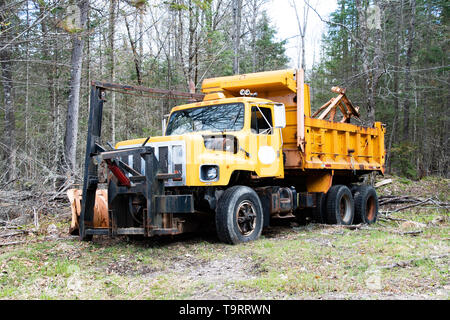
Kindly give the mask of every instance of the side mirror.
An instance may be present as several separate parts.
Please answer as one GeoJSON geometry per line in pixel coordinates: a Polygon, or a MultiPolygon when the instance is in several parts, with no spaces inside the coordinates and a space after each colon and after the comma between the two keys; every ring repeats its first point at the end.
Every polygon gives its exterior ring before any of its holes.
{"type": "Polygon", "coordinates": [[[286,122],[285,105],[281,103],[277,103],[275,104],[274,105],[274,127],[277,128],[285,128],[286,126],[286,122]]]}

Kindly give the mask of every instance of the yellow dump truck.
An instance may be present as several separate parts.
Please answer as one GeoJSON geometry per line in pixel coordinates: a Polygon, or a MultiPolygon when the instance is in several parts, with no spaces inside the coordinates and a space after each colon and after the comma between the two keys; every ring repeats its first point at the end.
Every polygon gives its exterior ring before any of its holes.
{"type": "Polygon", "coordinates": [[[377,121],[370,128],[351,123],[351,119],[358,120],[359,111],[348,98],[344,88],[331,88],[337,95],[312,114],[310,102],[309,86],[304,83],[303,70],[280,70],[207,79],[202,84],[202,95],[186,94],[186,98],[202,100],[174,107],[163,125],[163,136],[121,141],[109,150],[101,146],[101,117],[107,89],[127,91],[137,87],[92,82],[89,127],[86,151],[84,181],[81,202],[74,206],[72,228],[84,240],[91,239],[93,235],[136,235],[151,236],[183,233],[199,226],[210,227],[205,221],[211,222],[221,241],[234,244],[258,239],[263,228],[276,218],[302,218],[309,216],[317,222],[334,224],[375,223],[378,212],[378,200],[375,188],[361,183],[362,175],[373,172],[384,173],[384,126],[377,121]],[[104,183],[107,187],[107,195],[102,193],[103,209],[99,209],[99,187],[104,183]]]}

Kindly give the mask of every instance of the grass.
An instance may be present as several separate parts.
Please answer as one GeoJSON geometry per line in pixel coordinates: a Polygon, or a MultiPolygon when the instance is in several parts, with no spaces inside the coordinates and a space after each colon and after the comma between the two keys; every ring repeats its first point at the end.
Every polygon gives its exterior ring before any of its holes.
{"type": "MultiPolygon", "coordinates": [[[[323,295],[342,294],[348,298],[358,294],[363,296],[369,292],[365,283],[371,268],[384,266],[396,261],[416,259],[410,267],[381,270],[383,289],[377,293],[410,294],[423,294],[432,297],[434,291],[429,288],[448,286],[448,259],[434,260],[425,258],[448,251],[448,241],[441,240],[439,234],[448,232],[448,226],[442,226],[416,237],[397,235],[382,230],[374,229],[352,231],[335,228],[324,229],[310,225],[298,231],[288,227],[280,227],[279,234],[270,238],[263,237],[258,241],[246,245],[228,246],[198,238],[148,247],[143,243],[128,244],[123,241],[111,243],[105,240],[90,244],[82,243],[72,239],[31,244],[3,249],[0,258],[2,273],[0,280],[0,297],[6,299],[159,299],[183,299],[195,297],[199,291],[216,291],[220,296],[234,291],[238,298],[256,294],[255,298],[317,298],[323,295]],[[223,269],[223,273],[241,273],[242,277],[224,277],[224,282],[209,278],[207,274],[196,277],[192,270],[205,268],[208,263],[238,258],[239,263],[230,270],[223,269]]],[[[221,270],[220,262],[216,267],[221,270]]]]}
{"type": "MultiPolygon", "coordinates": [[[[374,225],[354,230],[333,226],[310,224],[303,226],[292,226],[288,223],[266,229],[258,241],[232,246],[219,243],[214,235],[200,234],[178,238],[159,238],[138,242],[129,242],[122,238],[114,239],[94,238],[94,242],[79,242],[75,237],[61,240],[45,240],[44,235],[32,238],[28,244],[0,247],[0,299],[121,299],[125,300],[148,299],[397,299],[450,299],[449,268],[449,225],[448,212],[441,209],[416,207],[409,210],[397,212],[393,216],[415,222],[420,225],[405,225],[403,221],[379,221],[374,225]],[[414,235],[402,233],[420,228],[424,232],[414,235]]],[[[436,186],[448,185],[448,182],[425,181],[425,186],[436,192],[436,186]]],[[[408,187],[410,192],[416,192],[417,183],[406,183],[395,182],[408,187]]],[[[67,230],[67,221],[61,224],[67,230]]]]}

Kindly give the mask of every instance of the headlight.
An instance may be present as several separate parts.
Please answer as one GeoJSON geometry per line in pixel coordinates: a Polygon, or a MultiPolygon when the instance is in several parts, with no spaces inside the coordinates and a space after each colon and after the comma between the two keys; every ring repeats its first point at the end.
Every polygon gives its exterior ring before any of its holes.
{"type": "Polygon", "coordinates": [[[200,180],[203,181],[217,181],[219,176],[219,169],[217,165],[202,165],[200,168],[200,180]]]}
{"type": "Polygon", "coordinates": [[[217,176],[217,168],[215,167],[211,167],[207,169],[206,176],[208,180],[212,180],[216,178],[217,176]]]}

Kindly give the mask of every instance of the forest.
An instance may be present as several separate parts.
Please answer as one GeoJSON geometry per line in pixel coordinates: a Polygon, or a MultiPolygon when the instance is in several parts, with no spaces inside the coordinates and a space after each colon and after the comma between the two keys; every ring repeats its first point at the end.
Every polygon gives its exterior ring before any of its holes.
{"type": "MultiPolygon", "coordinates": [[[[64,189],[81,182],[88,120],[90,83],[94,80],[172,90],[199,92],[204,78],[288,68],[293,66],[286,52],[286,40],[279,40],[276,24],[268,17],[268,0],[0,0],[1,117],[1,159],[0,188],[28,189],[45,186],[51,189],[64,189]]],[[[431,176],[449,177],[449,109],[448,70],[450,4],[444,0],[338,0],[337,9],[328,18],[316,12],[315,1],[290,0],[293,10],[298,10],[297,21],[292,21],[292,28],[300,30],[298,37],[304,40],[307,15],[318,15],[327,26],[316,63],[306,69],[306,81],[311,87],[312,109],[316,109],[333,96],[329,88],[336,86],[348,88],[351,101],[360,107],[363,122],[369,124],[375,120],[386,124],[386,172],[414,179],[431,176]]],[[[182,101],[170,96],[125,95],[112,92],[108,96],[103,137],[113,144],[119,140],[161,134],[161,118],[182,101]]],[[[300,53],[311,49],[303,44],[300,53]]],[[[299,66],[305,66],[303,57],[299,66]]]]}

